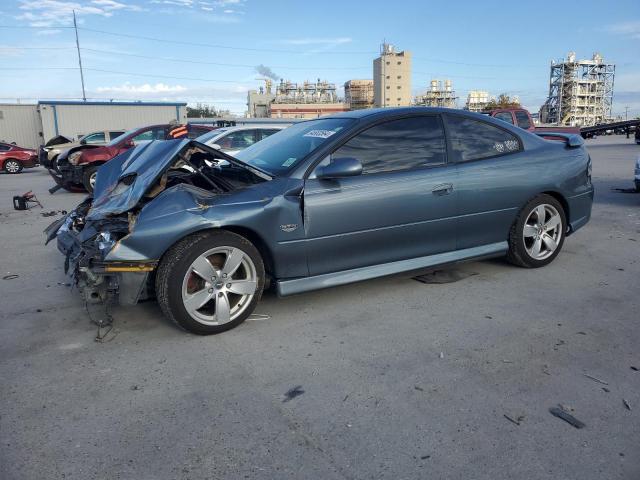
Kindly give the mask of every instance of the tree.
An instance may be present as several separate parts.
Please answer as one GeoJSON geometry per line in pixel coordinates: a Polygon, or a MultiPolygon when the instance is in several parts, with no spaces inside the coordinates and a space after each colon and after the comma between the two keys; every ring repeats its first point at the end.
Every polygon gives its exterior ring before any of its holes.
{"type": "Polygon", "coordinates": [[[214,106],[207,105],[207,104],[198,103],[193,107],[187,106],[187,118],[210,118],[218,116],[218,112],[214,106]]]}
{"type": "Polygon", "coordinates": [[[512,98],[507,95],[503,93],[498,96],[497,99],[491,99],[485,108],[488,110],[503,108],[518,108],[521,106],[518,98],[516,97],[512,98]]]}

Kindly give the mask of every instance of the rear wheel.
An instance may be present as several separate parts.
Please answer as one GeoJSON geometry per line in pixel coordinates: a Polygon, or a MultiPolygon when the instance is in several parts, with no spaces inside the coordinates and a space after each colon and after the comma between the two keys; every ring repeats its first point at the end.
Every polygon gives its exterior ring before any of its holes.
{"type": "Polygon", "coordinates": [[[203,335],[220,333],[235,327],[241,323],[252,313],[262,294],[265,276],[263,261],[257,249],[244,237],[225,231],[215,231],[189,236],[174,246],[163,256],[158,269],[156,279],[156,290],[158,302],[165,315],[187,331],[203,335]]]}
{"type": "Polygon", "coordinates": [[[563,246],[566,229],[566,216],[562,205],[553,197],[545,193],[534,198],[521,210],[510,231],[508,259],[513,264],[528,268],[535,268],[545,266],[555,259],[563,246]]]}
{"type": "Polygon", "coordinates": [[[93,166],[85,168],[83,175],[83,185],[86,190],[91,194],[92,194],[94,190],[97,173],[98,166],[93,166]]]}
{"type": "Polygon", "coordinates": [[[22,163],[17,160],[13,159],[7,159],[4,165],[4,169],[7,173],[12,174],[16,174],[21,172],[23,168],[23,167],[22,163]]]}

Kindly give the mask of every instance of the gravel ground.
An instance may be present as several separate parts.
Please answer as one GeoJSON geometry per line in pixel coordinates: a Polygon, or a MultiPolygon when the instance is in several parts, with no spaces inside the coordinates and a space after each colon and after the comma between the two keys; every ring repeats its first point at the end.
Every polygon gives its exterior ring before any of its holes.
{"type": "Polygon", "coordinates": [[[640,479],[640,370],[640,329],[638,324],[640,275],[640,195],[613,191],[613,187],[632,187],[633,162],[640,148],[621,135],[587,141],[594,163],[595,199],[592,222],[568,239],[557,261],[543,269],[523,270],[496,259],[456,266],[456,283],[425,284],[403,277],[378,280],[281,299],[269,293],[256,310],[268,320],[250,321],[223,335],[205,338],[186,334],[164,319],[154,302],[114,311],[115,327],[107,343],[95,343],[96,328],[62,272],[62,258],[53,245],[44,248],[41,231],[60,214],[44,218],[41,213],[73,208],[84,196],[68,193],[47,194],[51,181],[41,167],[14,176],[0,174],[1,275],[18,274],[14,280],[0,279],[0,379],[0,478],[5,479],[320,479],[417,478],[476,479],[640,479]],[[11,210],[11,196],[33,189],[45,207],[23,212],[11,210]],[[548,412],[560,403],[587,426],[578,430],[548,412]]]}

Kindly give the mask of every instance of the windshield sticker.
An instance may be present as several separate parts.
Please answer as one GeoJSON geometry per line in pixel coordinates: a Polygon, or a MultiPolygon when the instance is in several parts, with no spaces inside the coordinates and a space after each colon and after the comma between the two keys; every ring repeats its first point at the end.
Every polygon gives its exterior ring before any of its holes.
{"type": "Polygon", "coordinates": [[[494,148],[497,152],[502,153],[515,151],[519,149],[519,143],[514,140],[508,140],[501,142],[494,142],[494,148]]]}
{"type": "Polygon", "coordinates": [[[296,158],[288,158],[282,165],[283,167],[287,167],[293,164],[296,160],[296,158]]]}
{"type": "Polygon", "coordinates": [[[325,139],[335,134],[337,132],[330,130],[312,130],[302,136],[307,137],[323,138],[325,139]]]}

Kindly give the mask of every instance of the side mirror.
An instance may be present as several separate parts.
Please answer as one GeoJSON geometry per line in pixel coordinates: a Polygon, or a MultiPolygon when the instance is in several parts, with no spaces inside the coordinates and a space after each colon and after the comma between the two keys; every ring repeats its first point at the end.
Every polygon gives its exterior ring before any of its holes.
{"type": "Polygon", "coordinates": [[[323,179],[329,179],[347,177],[362,175],[363,168],[361,163],[358,159],[350,157],[341,157],[339,158],[333,158],[329,164],[318,168],[316,172],[316,178],[323,179]]]}
{"type": "Polygon", "coordinates": [[[86,145],[86,140],[84,139],[79,142],[81,146],[82,145],[86,145]]]}

